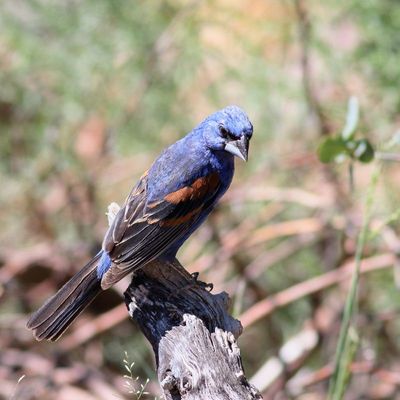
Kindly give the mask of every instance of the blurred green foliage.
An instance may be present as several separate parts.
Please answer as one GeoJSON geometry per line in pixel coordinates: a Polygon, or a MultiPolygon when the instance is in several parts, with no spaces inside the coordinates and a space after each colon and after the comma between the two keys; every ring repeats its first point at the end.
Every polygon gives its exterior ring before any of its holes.
{"type": "MultiPolygon", "coordinates": [[[[216,284],[217,290],[226,289],[242,311],[275,293],[335,269],[354,256],[354,245],[370,170],[368,165],[356,165],[354,194],[347,189],[347,170],[341,165],[322,166],[316,159],[317,145],[324,139],[330,149],[319,158],[329,162],[350,149],[342,142],[364,144],[364,152],[356,157],[362,161],[372,161],[371,143],[378,152],[398,128],[400,97],[399,41],[400,11],[396,0],[302,1],[306,17],[297,14],[294,0],[249,1],[113,0],[4,0],[0,2],[0,196],[0,260],[43,243],[56,247],[65,261],[62,270],[36,264],[7,283],[0,311],[5,315],[13,312],[26,315],[62,284],[100,244],[106,226],[105,207],[111,201],[122,202],[137,178],[146,170],[159,151],[189,131],[207,114],[234,102],[247,111],[255,127],[248,164],[237,164],[236,177],[228,198],[180,254],[186,266],[212,257],[201,278],[216,284]],[[307,233],[280,234],[251,245],[247,242],[267,228],[295,221],[321,221],[325,228],[315,234],[315,239],[272,262],[276,254],[294,246],[297,239],[308,239],[307,233]],[[359,119],[349,110],[347,128],[342,132],[349,97],[358,97],[361,111],[359,119]],[[239,238],[234,253],[224,259],[219,253],[228,246],[225,240],[233,231],[239,238]],[[50,282],[42,294],[20,299],[22,294],[34,290],[34,283],[50,282]],[[245,271],[254,262],[260,264],[256,278],[247,280],[245,271]],[[309,24],[308,42],[301,41],[301,30],[309,24]],[[307,59],[309,86],[305,84],[307,59]],[[238,290],[238,282],[245,282],[243,291],[238,290]]],[[[316,309],[333,297],[342,307],[341,287],[310,294],[277,310],[245,330],[240,343],[247,373],[252,375],[315,315],[316,309]]],[[[398,314],[400,297],[390,269],[362,281],[360,312],[363,318],[362,340],[372,349],[377,360],[394,360],[400,351],[397,339],[400,329],[397,320],[384,322],[379,313],[386,308],[398,314]]],[[[152,353],[141,334],[127,321],[91,340],[94,349],[70,351],[66,364],[95,359],[109,375],[119,376],[125,349],[132,356],[139,373],[154,379],[152,353]]],[[[374,218],[386,221],[388,215],[395,215],[400,200],[398,164],[386,164],[376,196],[374,218]]],[[[11,328],[3,337],[3,347],[45,354],[46,358],[56,360],[57,348],[35,344],[25,335],[21,340],[11,328]]],[[[304,367],[319,369],[332,361],[338,333],[338,326],[325,336],[304,367]]],[[[85,315],[96,315],[119,304],[121,299],[109,291],[85,315]]],[[[374,234],[365,251],[366,256],[389,251],[380,234],[374,234]]],[[[398,235],[398,217],[384,223],[398,235]]]]}
{"type": "Polygon", "coordinates": [[[355,63],[361,66],[362,72],[368,80],[369,84],[376,90],[376,94],[385,110],[388,118],[395,116],[400,110],[400,98],[399,91],[396,89],[400,80],[400,71],[398,67],[398,62],[400,54],[400,39],[398,33],[400,26],[400,10],[396,0],[370,0],[366,1],[359,0],[353,1],[350,9],[352,14],[359,25],[361,41],[354,54],[355,63]]]}

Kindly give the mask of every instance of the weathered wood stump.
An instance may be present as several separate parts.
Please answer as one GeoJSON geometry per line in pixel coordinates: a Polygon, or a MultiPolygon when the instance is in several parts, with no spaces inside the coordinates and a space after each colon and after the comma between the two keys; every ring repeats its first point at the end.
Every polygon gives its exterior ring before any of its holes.
{"type": "Polygon", "coordinates": [[[214,295],[210,293],[206,284],[198,281],[195,276],[190,275],[176,259],[173,263],[157,261],[150,264],[134,274],[130,285],[125,293],[125,301],[131,317],[138,325],[153,347],[157,365],[158,378],[166,400],[232,400],[261,399],[259,392],[247,380],[244,373],[239,350],[236,340],[242,331],[241,323],[227,314],[229,299],[225,292],[214,295]]]}

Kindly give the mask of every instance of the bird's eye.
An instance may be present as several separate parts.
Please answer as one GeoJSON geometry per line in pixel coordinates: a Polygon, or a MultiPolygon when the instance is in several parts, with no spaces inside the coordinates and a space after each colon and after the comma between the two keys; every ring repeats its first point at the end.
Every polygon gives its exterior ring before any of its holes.
{"type": "Polygon", "coordinates": [[[228,132],[221,124],[219,127],[219,128],[221,136],[226,139],[226,137],[227,139],[229,134],[228,132]]]}
{"type": "Polygon", "coordinates": [[[234,140],[236,140],[236,138],[231,134],[221,125],[220,124],[219,128],[221,136],[225,139],[234,140]]]}

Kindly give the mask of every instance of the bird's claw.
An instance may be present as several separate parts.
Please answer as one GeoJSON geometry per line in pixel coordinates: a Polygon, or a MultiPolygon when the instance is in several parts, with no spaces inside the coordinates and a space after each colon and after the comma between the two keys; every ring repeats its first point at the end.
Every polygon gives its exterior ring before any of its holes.
{"type": "Polygon", "coordinates": [[[195,273],[191,273],[192,279],[193,277],[194,284],[198,285],[204,289],[210,292],[213,290],[213,284],[211,283],[206,283],[199,280],[198,281],[199,273],[200,272],[193,272],[195,273]]]}
{"type": "Polygon", "coordinates": [[[194,281],[196,282],[198,281],[199,273],[200,272],[195,272],[191,273],[191,275],[194,281]]]}

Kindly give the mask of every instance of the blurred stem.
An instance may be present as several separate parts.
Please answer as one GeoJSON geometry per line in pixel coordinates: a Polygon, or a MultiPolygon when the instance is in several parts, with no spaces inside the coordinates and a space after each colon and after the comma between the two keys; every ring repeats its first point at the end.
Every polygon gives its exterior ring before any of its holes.
{"type": "MultiPolygon", "coordinates": [[[[294,8],[297,21],[300,52],[300,62],[304,95],[310,112],[315,120],[318,134],[321,137],[329,135],[330,131],[330,126],[329,121],[324,112],[322,106],[314,89],[316,85],[313,81],[313,76],[310,61],[310,55],[312,43],[312,27],[306,0],[294,0],[294,8]]],[[[336,195],[335,203],[341,211],[345,210],[348,205],[348,195],[343,189],[340,181],[332,168],[327,167],[322,170],[327,180],[333,185],[336,195]]]]}
{"type": "Polygon", "coordinates": [[[376,158],[383,161],[400,162],[400,154],[398,153],[390,153],[380,152],[376,152],[375,154],[375,158],[376,158]]]}
{"type": "MultiPolygon", "coordinates": [[[[365,203],[365,211],[363,224],[358,239],[355,257],[355,266],[352,277],[350,290],[346,300],[339,338],[335,356],[334,371],[330,382],[329,389],[328,398],[332,400],[338,400],[342,399],[347,381],[348,366],[349,366],[355,353],[354,349],[350,342],[351,323],[358,310],[357,292],[360,273],[360,267],[363,251],[367,237],[369,225],[371,218],[374,195],[381,170],[381,166],[379,163],[373,174],[369,185],[365,203]]],[[[354,334],[356,332],[354,327],[354,334]]]]}
{"type": "Polygon", "coordinates": [[[354,164],[351,160],[348,166],[349,178],[349,188],[351,193],[353,194],[354,192],[354,164]]]}
{"type": "Polygon", "coordinates": [[[242,312],[244,301],[244,297],[246,289],[246,280],[242,279],[241,278],[238,282],[237,289],[236,287],[234,302],[232,314],[234,318],[238,318],[239,316],[242,312]]]}
{"type": "Polygon", "coordinates": [[[300,58],[301,66],[303,88],[305,97],[311,112],[314,115],[318,125],[318,130],[321,136],[329,135],[329,126],[327,120],[324,115],[323,111],[317,96],[313,89],[312,78],[312,73],[310,65],[310,50],[312,29],[308,11],[305,0],[294,0],[295,11],[297,19],[301,54],[300,58]]]}
{"type": "Polygon", "coordinates": [[[351,375],[351,367],[352,363],[357,351],[359,343],[359,338],[355,327],[351,325],[348,330],[348,334],[345,341],[345,350],[341,361],[340,368],[338,372],[337,381],[337,388],[339,388],[335,395],[337,399],[342,399],[345,393],[345,389],[350,379],[351,375]]]}

